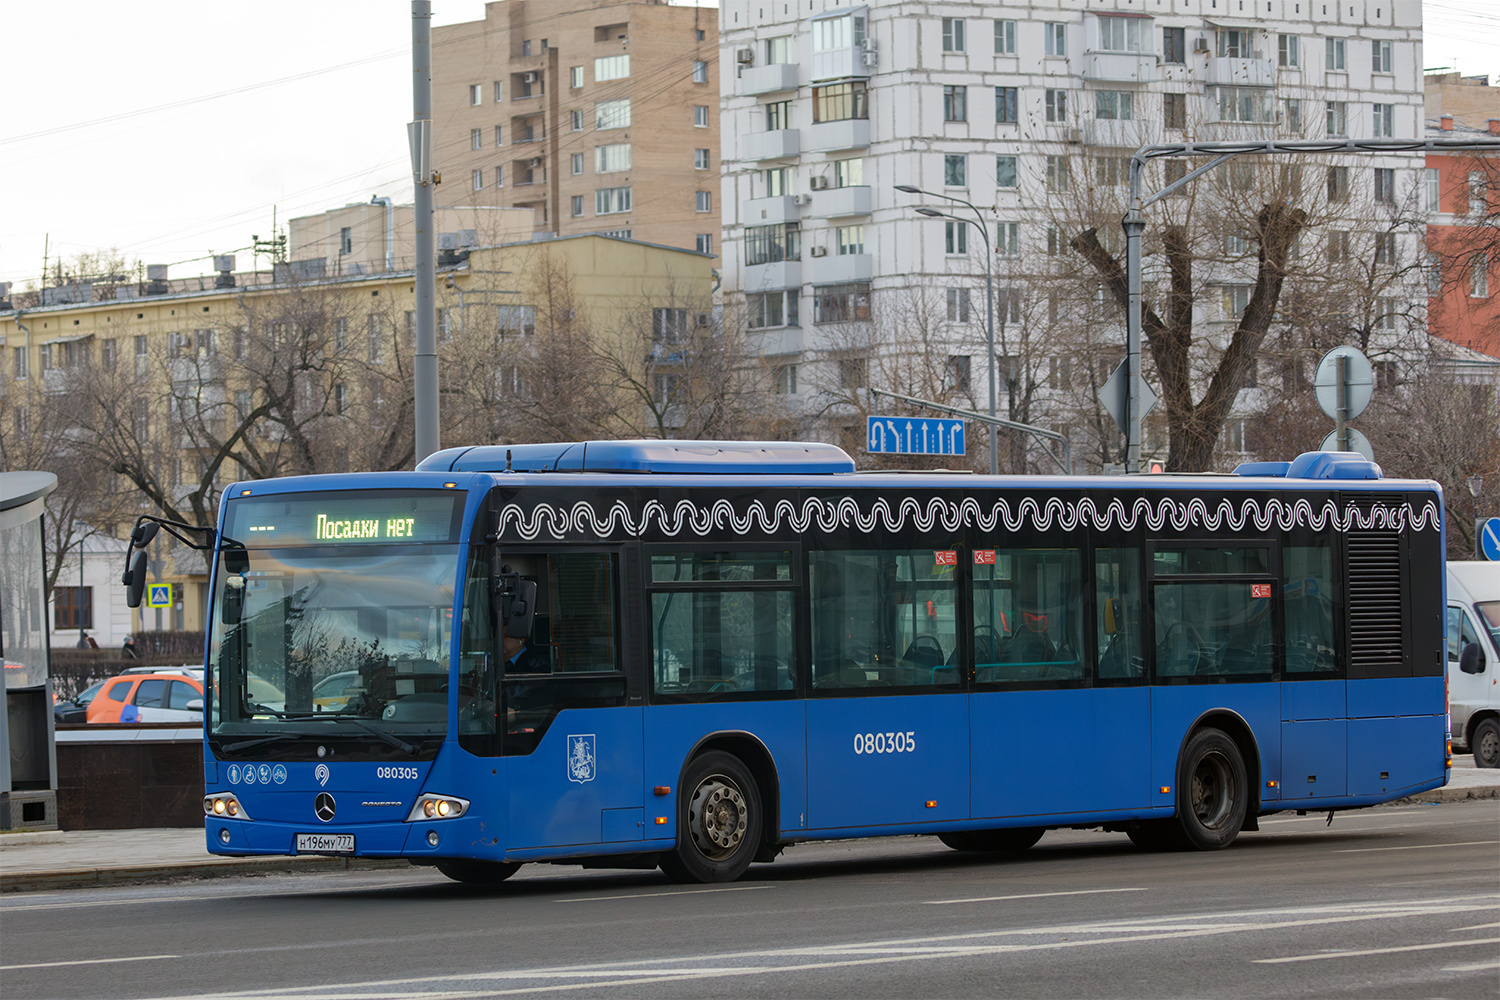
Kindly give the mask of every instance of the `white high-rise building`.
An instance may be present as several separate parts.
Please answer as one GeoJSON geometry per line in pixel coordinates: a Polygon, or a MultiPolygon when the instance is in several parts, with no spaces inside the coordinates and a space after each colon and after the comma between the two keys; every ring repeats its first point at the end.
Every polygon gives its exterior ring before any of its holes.
{"type": "MultiPolygon", "coordinates": [[[[727,309],[744,307],[756,344],[773,365],[791,407],[832,414],[829,435],[840,429],[839,390],[878,384],[876,357],[916,344],[939,353],[949,386],[966,389],[977,409],[986,405],[984,243],[974,227],[916,213],[920,207],[974,218],[958,199],[978,207],[993,245],[998,324],[1019,323],[1019,288],[1006,297],[1007,271],[1021,258],[1071,253],[1057,225],[1059,188],[1071,179],[1076,202],[1108,187],[1121,197],[1129,155],[1143,143],[1239,138],[1419,137],[1424,113],[1420,0],[1035,0],[1010,3],[908,0],[723,0],[720,8],[723,284],[727,309]],[[863,339],[854,330],[883,316],[886,329],[863,339]]],[[[1341,183],[1382,202],[1418,183],[1420,155],[1311,162],[1307,186],[1320,191],[1328,165],[1347,164],[1341,183]]],[[[1044,390],[1060,389],[1069,376],[1067,357],[1039,358],[1044,390]]],[[[1236,277],[1225,272],[1224,320],[1232,331],[1237,285],[1247,281],[1243,259],[1236,277]]],[[[1014,349],[996,342],[1000,366],[1015,364],[1014,349]]],[[[1118,232],[1118,213],[1099,233],[1107,245],[1118,232]]],[[[1416,254],[1420,234],[1401,234],[1416,254]]],[[[1043,336],[1030,349],[1047,351],[1043,336]]]]}

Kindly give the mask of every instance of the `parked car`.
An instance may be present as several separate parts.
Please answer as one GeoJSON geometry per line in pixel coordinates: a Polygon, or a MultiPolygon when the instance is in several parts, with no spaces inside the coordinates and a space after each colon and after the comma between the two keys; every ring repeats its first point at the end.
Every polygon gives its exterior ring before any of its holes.
{"type": "Polygon", "coordinates": [[[1478,767],[1500,767],[1500,685],[1495,674],[1500,670],[1500,562],[1449,562],[1447,577],[1447,634],[1450,726],[1454,744],[1473,753],[1478,767]]]}
{"type": "Polygon", "coordinates": [[[85,723],[87,719],[86,711],[92,700],[107,681],[99,681],[72,698],[59,701],[54,704],[54,716],[56,724],[73,723],[85,723]]]}
{"type": "Polygon", "coordinates": [[[196,677],[167,668],[138,668],[105,681],[87,706],[87,723],[201,722],[204,693],[201,671],[196,677]]]}

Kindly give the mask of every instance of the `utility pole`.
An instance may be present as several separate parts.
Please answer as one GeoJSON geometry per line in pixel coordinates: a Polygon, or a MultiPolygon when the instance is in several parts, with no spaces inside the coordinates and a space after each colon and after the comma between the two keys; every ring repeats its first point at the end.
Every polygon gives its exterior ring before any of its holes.
{"type": "Polygon", "coordinates": [[[436,263],[433,227],[433,188],[438,178],[432,168],[431,107],[431,0],[412,0],[413,121],[408,128],[414,179],[415,279],[415,326],[414,391],[415,463],[440,449],[436,343],[435,278],[436,263]]]}

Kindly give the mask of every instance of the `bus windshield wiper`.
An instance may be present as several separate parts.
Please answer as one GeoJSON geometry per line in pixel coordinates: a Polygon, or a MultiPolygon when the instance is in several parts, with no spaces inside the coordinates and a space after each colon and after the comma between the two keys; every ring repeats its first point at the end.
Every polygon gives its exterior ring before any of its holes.
{"type": "Polygon", "coordinates": [[[280,733],[278,734],[246,740],[224,745],[219,749],[224,753],[233,753],[271,744],[282,741],[301,738],[304,734],[296,733],[280,733]]]}
{"type": "Polygon", "coordinates": [[[381,729],[360,718],[333,712],[307,715],[281,715],[280,718],[285,721],[327,721],[338,720],[351,723],[391,746],[409,755],[416,756],[420,751],[420,747],[407,742],[387,731],[381,729]]]}

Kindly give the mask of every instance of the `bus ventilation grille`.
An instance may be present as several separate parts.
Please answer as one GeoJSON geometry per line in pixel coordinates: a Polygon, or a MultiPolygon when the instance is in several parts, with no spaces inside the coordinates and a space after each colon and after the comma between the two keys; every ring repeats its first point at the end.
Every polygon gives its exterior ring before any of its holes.
{"type": "Polygon", "coordinates": [[[1400,667],[1404,662],[1403,637],[1403,594],[1400,533],[1393,531],[1356,531],[1348,533],[1349,656],[1351,672],[1377,667],[1400,667]]]}

